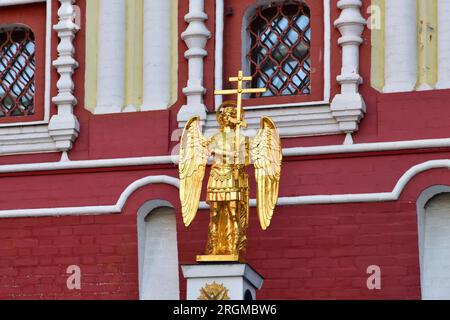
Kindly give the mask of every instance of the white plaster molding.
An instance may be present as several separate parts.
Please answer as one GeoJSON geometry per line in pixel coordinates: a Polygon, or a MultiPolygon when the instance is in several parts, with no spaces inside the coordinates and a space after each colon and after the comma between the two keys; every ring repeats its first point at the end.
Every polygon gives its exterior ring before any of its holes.
{"type": "Polygon", "coordinates": [[[184,55],[188,62],[188,79],[187,86],[183,89],[183,93],[187,96],[187,104],[182,106],[177,116],[178,121],[182,127],[192,116],[199,116],[202,121],[206,121],[206,108],[203,101],[203,97],[206,91],[203,85],[204,69],[204,64],[203,60],[208,54],[205,48],[207,41],[211,36],[210,31],[206,28],[205,21],[208,17],[204,10],[204,0],[189,0],[189,13],[185,15],[185,21],[189,23],[188,27],[180,36],[185,42],[188,48],[184,55]]]}
{"type": "Polygon", "coordinates": [[[100,0],[99,20],[98,64],[97,91],[97,105],[95,109],[95,114],[100,114],[121,113],[125,102],[124,88],[125,82],[125,14],[126,10],[125,5],[125,0],[100,0]]]}
{"type": "Polygon", "coordinates": [[[385,86],[382,92],[400,92],[413,91],[416,85],[418,69],[417,66],[417,12],[416,1],[406,0],[386,0],[385,13],[385,86]]]}
{"type": "Polygon", "coordinates": [[[143,0],[143,33],[138,41],[142,41],[142,66],[142,86],[141,90],[142,102],[136,105],[132,104],[128,100],[125,92],[133,85],[127,81],[127,68],[137,68],[137,66],[127,66],[130,62],[126,52],[126,46],[131,42],[127,38],[127,27],[130,23],[130,17],[127,13],[128,0],[100,0],[98,28],[99,37],[98,46],[98,61],[96,103],[94,114],[108,114],[154,110],[166,110],[171,104],[171,86],[172,40],[171,6],[175,4],[168,0],[143,0]]]}
{"type": "Polygon", "coordinates": [[[335,145],[312,147],[299,147],[283,149],[283,155],[288,157],[291,156],[302,156],[321,155],[332,154],[355,153],[375,152],[394,151],[420,149],[443,148],[450,147],[450,138],[446,138],[442,139],[426,139],[420,140],[400,141],[386,142],[364,143],[345,145],[335,145]]]}
{"type": "MultiPolygon", "coordinates": [[[[340,130],[338,122],[334,118],[331,112],[330,105],[330,36],[330,0],[323,0],[324,14],[324,100],[320,101],[312,101],[301,103],[294,103],[245,107],[246,113],[246,119],[250,130],[254,130],[259,128],[260,120],[260,115],[269,116],[276,122],[282,137],[291,137],[335,134],[344,133],[340,130]]],[[[216,0],[216,26],[215,39],[216,43],[215,58],[215,89],[220,90],[223,86],[223,46],[224,28],[223,24],[224,14],[223,0],[216,0]]],[[[243,19],[242,34],[242,64],[246,74],[250,74],[248,63],[245,57],[250,43],[249,36],[246,31],[246,27],[250,17],[258,6],[264,5],[275,1],[271,0],[258,0],[255,4],[248,8],[243,19]]],[[[205,126],[206,130],[215,129],[219,128],[214,113],[208,113],[205,126]]],[[[215,108],[217,109],[222,101],[222,96],[215,96],[215,108]]],[[[185,122],[179,123],[180,127],[184,127],[185,122]]]]}
{"type": "MultiPolygon", "coordinates": [[[[331,19],[330,14],[330,0],[323,0],[323,19],[324,31],[323,38],[324,42],[323,53],[324,89],[323,96],[323,100],[319,101],[311,101],[298,103],[267,105],[249,107],[249,109],[258,108],[279,108],[297,106],[319,106],[330,103],[330,96],[331,78],[330,67],[331,59],[330,46],[331,32],[330,23],[331,19]]],[[[243,18],[241,39],[242,37],[242,54],[241,52],[243,70],[247,74],[251,74],[250,65],[246,57],[251,45],[251,38],[247,31],[247,27],[254,12],[260,6],[268,5],[271,3],[283,2],[285,0],[256,0],[254,4],[247,9],[243,18]]],[[[220,60],[216,60],[216,69],[223,69],[223,56],[220,60]]],[[[218,30],[216,28],[216,38],[221,39],[221,46],[223,46],[223,30],[220,35],[218,30]]],[[[315,33],[313,29],[312,33],[314,38],[315,33]]],[[[216,10],[220,9],[216,6],[216,10]]],[[[220,107],[216,104],[216,108],[220,107]]]]}
{"type": "Polygon", "coordinates": [[[58,54],[58,58],[52,63],[61,77],[57,83],[58,95],[51,100],[57,105],[58,113],[50,119],[49,128],[49,133],[55,142],[56,146],[59,151],[65,152],[71,149],[73,143],[78,136],[80,128],[79,122],[73,112],[73,109],[77,103],[77,100],[73,94],[75,85],[72,78],[74,71],[78,66],[78,62],[74,59],[75,49],[73,43],[74,38],[80,27],[75,23],[76,13],[73,5],[76,0],[59,0],[61,5],[58,11],[59,22],[53,28],[58,34],[60,41],[57,48],[58,54]]]}
{"type": "Polygon", "coordinates": [[[76,125],[68,110],[67,103],[71,103],[70,93],[73,88],[73,83],[71,80],[71,74],[76,63],[70,53],[73,47],[71,41],[74,39],[68,34],[72,31],[64,28],[70,28],[67,21],[60,19],[68,19],[67,15],[72,7],[72,3],[64,6],[58,13],[60,21],[55,27],[60,41],[58,48],[59,57],[54,63],[61,77],[57,84],[59,92],[54,101],[58,106],[58,114],[53,117],[50,124],[50,107],[51,99],[50,95],[51,81],[52,28],[52,0],[16,0],[12,1],[0,0],[0,6],[21,5],[33,3],[46,2],[46,26],[45,81],[44,108],[44,119],[39,121],[25,122],[17,122],[0,124],[0,155],[52,152],[57,152],[67,149],[68,143],[65,139],[72,139],[73,129],[76,125]]]}
{"type": "MultiPolygon", "coordinates": [[[[261,116],[268,116],[272,118],[276,124],[280,134],[283,137],[311,136],[322,135],[337,134],[342,133],[338,123],[331,112],[329,105],[312,105],[308,106],[291,106],[283,108],[278,107],[256,108],[245,108],[245,115],[248,128],[243,130],[246,135],[253,136],[260,127],[260,122],[261,116]]],[[[205,127],[205,134],[208,135],[208,131],[217,130],[219,126],[216,120],[216,115],[213,113],[208,113],[205,127]]]]}
{"type": "MultiPolygon", "coordinates": [[[[27,172],[35,172],[65,170],[86,169],[105,168],[168,164],[178,164],[178,155],[166,155],[164,156],[158,156],[110,159],[66,161],[24,164],[0,165],[0,174],[27,172]]],[[[345,145],[333,145],[314,147],[307,147],[287,148],[283,149],[283,156],[287,157],[321,155],[375,152],[421,149],[446,148],[450,148],[450,137],[443,139],[432,139],[404,141],[368,143],[345,145]]],[[[36,136],[46,140],[45,129],[37,130],[36,136]]],[[[12,133],[8,143],[13,144],[17,136],[12,133]]],[[[15,130],[22,130],[22,128],[15,130]]]]}
{"type": "Polygon", "coordinates": [[[0,155],[5,155],[27,153],[54,152],[58,150],[55,142],[48,132],[48,125],[35,125],[33,126],[24,126],[0,128],[0,155]]]}
{"type": "Polygon", "coordinates": [[[366,20],[362,17],[360,9],[362,5],[361,0],[341,0],[336,4],[341,11],[340,17],[334,23],[335,27],[339,30],[342,36],[339,38],[338,43],[342,48],[342,63],[341,74],[336,78],[341,86],[341,93],[335,96],[331,105],[331,112],[338,122],[342,131],[346,133],[351,133],[357,131],[359,122],[364,116],[366,110],[366,106],[362,96],[359,93],[359,86],[362,82],[362,78],[359,74],[359,48],[363,41],[361,36],[366,24],[366,20]]]}
{"type": "Polygon", "coordinates": [[[52,19],[51,21],[52,5],[51,0],[0,0],[0,7],[4,6],[21,5],[44,2],[46,2],[46,31],[45,48],[46,46],[45,55],[45,77],[44,84],[45,82],[44,105],[44,119],[36,121],[4,123],[0,124],[0,128],[10,127],[27,126],[31,126],[43,124],[48,124],[50,116],[50,108],[51,72],[51,51],[52,45],[51,41],[52,35],[52,19]]]}
{"type": "MultiPolygon", "coordinates": [[[[290,137],[323,135],[347,133],[348,129],[344,122],[359,116],[359,110],[335,110],[333,113],[330,104],[330,89],[331,85],[330,64],[330,40],[331,36],[330,23],[330,0],[323,0],[324,16],[324,101],[312,101],[301,103],[294,103],[245,107],[247,120],[250,131],[259,128],[259,117],[263,115],[272,117],[279,128],[281,137],[290,137]]],[[[223,5],[222,0],[216,1],[216,29],[215,38],[216,42],[215,61],[215,89],[221,89],[223,85],[223,5]]],[[[255,4],[248,9],[243,19],[242,36],[243,49],[242,54],[242,62],[246,73],[249,73],[248,64],[245,58],[249,43],[249,38],[245,30],[250,16],[257,6],[263,5],[273,1],[269,0],[258,0],[255,4]]],[[[205,129],[211,129],[218,128],[214,112],[207,115],[205,129]]],[[[218,107],[222,101],[222,97],[215,97],[215,107],[218,107]]],[[[357,62],[360,54],[356,51],[356,56],[351,58],[357,62]]],[[[179,127],[184,127],[186,120],[179,121],[179,127]]],[[[351,102],[356,99],[344,101],[351,102]]],[[[188,114],[191,116],[196,114],[188,114]]]]}
{"type": "Polygon", "coordinates": [[[0,218],[32,217],[49,216],[59,216],[82,215],[96,215],[120,213],[122,210],[127,200],[133,192],[144,186],[152,184],[167,184],[179,188],[179,180],[176,178],[168,176],[150,176],[138,180],[129,185],[122,193],[117,202],[113,205],[95,206],[74,207],[56,208],[29,209],[7,210],[0,210],[0,218]]]}
{"type": "MultiPolygon", "coordinates": [[[[279,206],[289,206],[321,204],[358,203],[375,202],[382,202],[395,201],[399,199],[402,192],[408,183],[417,175],[423,172],[434,169],[445,168],[450,169],[450,159],[443,159],[441,160],[432,160],[413,166],[402,175],[391,192],[386,192],[355,194],[312,195],[295,196],[287,197],[280,197],[277,204],[279,206]]],[[[166,184],[174,187],[179,188],[179,179],[169,176],[162,175],[160,176],[149,176],[138,180],[129,185],[122,193],[116,203],[112,205],[91,206],[52,208],[26,209],[0,210],[0,218],[35,217],[63,216],[80,215],[93,215],[116,214],[121,212],[127,200],[136,190],[147,185],[154,184],[166,184]]],[[[201,201],[199,209],[208,209],[207,202],[201,201]]],[[[250,199],[250,207],[256,207],[256,199],[250,199]]]]}
{"type": "Polygon", "coordinates": [[[450,18],[449,20],[450,12],[450,1],[446,0],[438,0],[438,81],[436,85],[436,89],[441,89],[450,88],[450,18]]]}
{"type": "Polygon", "coordinates": [[[152,110],[164,110],[168,108],[170,100],[171,72],[170,73],[171,61],[170,57],[171,47],[171,41],[170,0],[148,0],[144,2],[144,56],[143,89],[143,103],[141,107],[141,111],[152,110]]]}

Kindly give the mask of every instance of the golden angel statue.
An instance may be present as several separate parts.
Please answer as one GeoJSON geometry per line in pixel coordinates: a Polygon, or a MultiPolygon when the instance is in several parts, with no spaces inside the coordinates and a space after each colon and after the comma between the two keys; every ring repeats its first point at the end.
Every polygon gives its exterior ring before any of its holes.
{"type": "Polygon", "coordinates": [[[210,219],[208,239],[205,255],[197,257],[197,261],[203,262],[214,261],[239,261],[241,252],[245,251],[246,247],[249,216],[249,185],[246,167],[254,163],[257,188],[257,212],[262,229],[266,230],[270,224],[278,197],[282,156],[280,139],[277,128],[271,119],[267,117],[261,117],[261,127],[254,139],[241,135],[240,126],[246,127],[244,113],[241,107],[243,93],[254,92],[262,92],[266,89],[242,89],[242,81],[248,81],[251,77],[243,77],[241,70],[238,77],[229,80],[238,82],[238,90],[222,90],[215,94],[223,94],[238,93],[237,103],[230,101],[224,102],[218,109],[216,114],[220,129],[217,133],[208,138],[204,137],[201,130],[199,117],[192,117],[186,125],[181,140],[179,166],[180,184],[180,196],[184,225],[189,226],[195,218],[198,209],[207,162],[209,157],[213,158],[206,193],[206,201],[210,207],[210,219]]]}

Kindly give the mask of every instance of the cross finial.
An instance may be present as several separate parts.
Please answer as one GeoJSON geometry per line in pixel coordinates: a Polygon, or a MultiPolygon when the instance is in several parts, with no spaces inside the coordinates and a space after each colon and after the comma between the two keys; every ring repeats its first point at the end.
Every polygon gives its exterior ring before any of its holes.
{"type": "Polygon", "coordinates": [[[217,90],[215,91],[215,95],[226,95],[237,94],[237,100],[238,110],[241,106],[242,102],[242,95],[248,93],[262,93],[266,92],[267,89],[263,88],[254,88],[244,89],[243,87],[243,83],[249,81],[253,79],[251,76],[244,76],[242,70],[240,70],[237,77],[230,77],[229,80],[231,82],[237,82],[237,89],[221,90],[217,90]]]}

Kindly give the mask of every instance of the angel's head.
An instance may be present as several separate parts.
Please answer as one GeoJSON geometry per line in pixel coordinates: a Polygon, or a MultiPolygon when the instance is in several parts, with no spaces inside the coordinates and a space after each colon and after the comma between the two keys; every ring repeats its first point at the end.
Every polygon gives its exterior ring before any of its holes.
{"type": "MultiPolygon", "coordinates": [[[[217,120],[219,124],[221,129],[227,128],[228,127],[232,129],[236,128],[237,120],[237,104],[233,101],[226,101],[221,104],[216,113],[217,120]]],[[[242,110],[241,117],[241,124],[244,128],[247,126],[244,115],[244,110],[242,110]]]]}

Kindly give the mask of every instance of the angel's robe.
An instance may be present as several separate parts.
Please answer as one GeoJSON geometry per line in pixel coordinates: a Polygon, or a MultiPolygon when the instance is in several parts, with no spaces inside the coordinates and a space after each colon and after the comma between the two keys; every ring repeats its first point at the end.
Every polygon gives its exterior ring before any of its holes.
{"type": "Polygon", "coordinates": [[[245,171],[245,166],[249,165],[250,161],[249,152],[249,146],[250,142],[248,137],[240,135],[240,144],[238,161],[236,163],[235,139],[235,135],[233,131],[229,132],[220,131],[207,140],[209,154],[210,153],[214,159],[211,167],[210,176],[208,181],[206,202],[234,201],[247,201],[249,193],[248,175],[245,171]]]}

